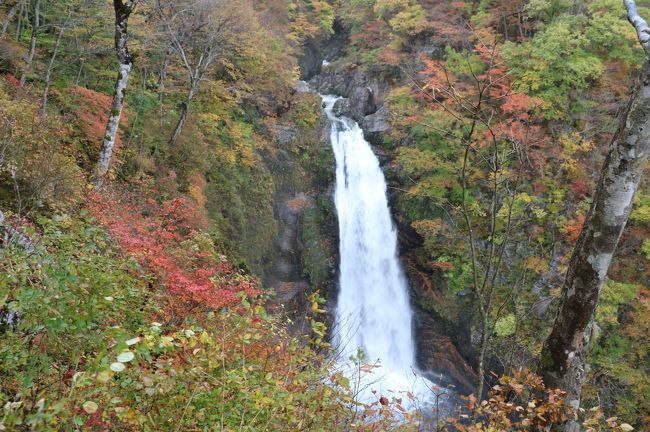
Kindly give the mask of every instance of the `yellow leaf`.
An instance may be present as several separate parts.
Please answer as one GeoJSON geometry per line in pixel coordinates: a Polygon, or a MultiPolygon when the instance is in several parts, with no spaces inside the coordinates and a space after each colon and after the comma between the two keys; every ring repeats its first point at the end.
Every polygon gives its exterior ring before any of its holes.
{"type": "Polygon", "coordinates": [[[200,341],[205,344],[210,345],[212,344],[212,341],[210,335],[205,331],[203,331],[200,336],[200,341]]]}

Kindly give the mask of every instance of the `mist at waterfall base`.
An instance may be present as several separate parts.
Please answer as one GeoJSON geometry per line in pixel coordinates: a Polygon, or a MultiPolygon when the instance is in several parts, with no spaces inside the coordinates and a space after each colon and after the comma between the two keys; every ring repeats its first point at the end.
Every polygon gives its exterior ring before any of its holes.
{"type": "Polygon", "coordinates": [[[339,292],[336,311],[333,341],[338,356],[337,363],[349,379],[359,402],[368,403],[376,402],[380,396],[402,398],[404,406],[414,407],[413,401],[405,395],[410,392],[420,404],[428,404],[433,396],[431,389],[432,383],[421,376],[415,366],[415,352],[412,328],[412,313],[409,302],[407,283],[397,256],[397,234],[391,218],[386,192],[386,182],[378,161],[358,124],[349,118],[338,117],[332,112],[338,96],[322,96],[326,113],[331,123],[331,141],[336,161],[336,178],[335,201],[338,216],[340,244],[339,292]],[[381,365],[365,371],[359,371],[359,365],[381,365]],[[366,356],[361,361],[351,361],[357,358],[360,348],[366,356]]]}

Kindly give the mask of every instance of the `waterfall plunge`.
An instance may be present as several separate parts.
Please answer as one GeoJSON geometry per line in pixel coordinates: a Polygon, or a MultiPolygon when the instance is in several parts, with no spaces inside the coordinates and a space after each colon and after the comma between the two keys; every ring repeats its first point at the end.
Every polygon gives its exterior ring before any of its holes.
{"type": "Polygon", "coordinates": [[[373,373],[363,375],[358,390],[358,399],[363,402],[372,402],[388,391],[409,391],[421,398],[430,396],[427,382],[415,374],[414,346],[412,330],[412,315],[408,295],[408,287],[397,256],[397,234],[390,215],[386,193],[386,182],[378,160],[357,124],[349,118],[337,118],[333,113],[334,105],[339,98],[332,96],[323,96],[325,111],[331,123],[331,141],[336,161],[336,181],[335,202],[338,214],[340,243],[340,288],[336,313],[334,344],[339,353],[339,361],[351,376],[355,373],[348,359],[362,349],[366,356],[362,363],[373,364],[378,361],[381,367],[373,369],[373,373]]]}

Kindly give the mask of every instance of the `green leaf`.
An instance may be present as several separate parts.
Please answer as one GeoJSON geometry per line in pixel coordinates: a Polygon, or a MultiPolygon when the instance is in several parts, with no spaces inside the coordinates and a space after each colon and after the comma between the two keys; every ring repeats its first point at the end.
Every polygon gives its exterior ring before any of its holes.
{"type": "Polygon", "coordinates": [[[200,336],[200,340],[202,344],[203,343],[207,345],[211,345],[212,344],[212,340],[209,334],[205,331],[203,331],[200,336]]]}
{"type": "Polygon", "coordinates": [[[498,336],[503,337],[511,336],[515,333],[516,325],[516,318],[514,314],[509,314],[497,320],[495,326],[495,330],[498,336]]]}
{"type": "Polygon", "coordinates": [[[118,373],[124,370],[125,369],[125,365],[123,363],[119,362],[115,362],[110,365],[110,369],[115,372],[118,373]]]}
{"type": "Polygon", "coordinates": [[[86,413],[91,414],[95,413],[98,409],[98,404],[92,401],[86,401],[82,406],[82,407],[86,413]]]}
{"type": "Polygon", "coordinates": [[[128,351],[120,354],[119,354],[117,358],[118,362],[125,363],[127,363],[133,360],[134,358],[135,357],[133,352],[128,351]]]}

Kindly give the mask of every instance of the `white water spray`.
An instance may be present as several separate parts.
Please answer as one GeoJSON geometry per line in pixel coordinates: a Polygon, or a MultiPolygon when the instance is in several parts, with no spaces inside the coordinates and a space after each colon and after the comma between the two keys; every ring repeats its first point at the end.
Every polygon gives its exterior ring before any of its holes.
{"type": "Polygon", "coordinates": [[[345,117],[339,118],[332,113],[338,97],[323,96],[326,113],[331,122],[331,141],[336,161],[336,181],[335,202],[338,214],[340,243],[340,290],[337,303],[334,343],[340,353],[339,362],[346,363],[362,349],[366,357],[362,363],[374,364],[378,361],[381,366],[363,378],[360,384],[358,399],[369,403],[388,391],[408,391],[420,395],[426,395],[428,390],[424,380],[415,374],[414,345],[412,330],[412,315],[408,295],[408,287],[397,256],[397,234],[390,215],[386,193],[386,182],[378,160],[357,123],[345,117]]]}

